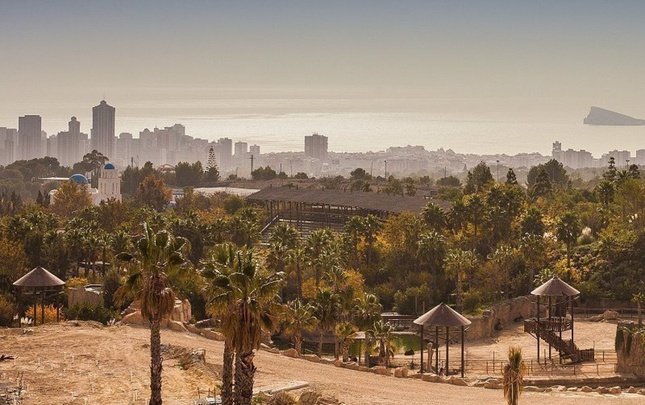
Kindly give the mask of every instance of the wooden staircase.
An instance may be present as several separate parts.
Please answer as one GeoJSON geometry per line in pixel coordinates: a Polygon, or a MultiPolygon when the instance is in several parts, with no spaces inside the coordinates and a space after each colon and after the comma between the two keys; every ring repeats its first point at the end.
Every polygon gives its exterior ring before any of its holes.
{"type": "Polygon", "coordinates": [[[594,349],[587,349],[583,350],[579,349],[571,339],[568,340],[560,338],[561,331],[571,330],[573,326],[573,322],[568,318],[565,317],[561,318],[551,318],[538,321],[535,318],[524,320],[524,331],[530,334],[536,338],[540,338],[558,351],[563,359],[569,360],[573,363],[577,363],[583,361],[594,361],[594,349]]]}

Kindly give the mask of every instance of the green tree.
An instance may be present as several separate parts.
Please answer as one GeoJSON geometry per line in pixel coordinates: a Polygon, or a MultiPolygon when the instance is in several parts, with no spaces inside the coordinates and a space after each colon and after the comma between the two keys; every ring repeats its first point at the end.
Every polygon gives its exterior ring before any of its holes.
{"type": "Polygon", "coordinates": [[[482,191],[486,186],[491,184],[494,180],[489,167],[482,161],[472,169],[474,170],[468,172],[467,183],[465,187],[465,192],[470,193],[482,191]]]}
{"type": "Polygon", "coordinates": [[[340,297],[331,290],[327,289],[319,289],[314,299],[315,313],[318,320],[319,336],[318,354],[321,358],[322,356],[323,343],[324,333],[333,331],[338,320],[341,308],[340,297]]]}
{"type": "Polygon", "coordinates": [[[382,320],[377,320],[367,332],[369,334],[370,338],[377,342],[379,350],[379,357],[386,367],[390,367],[390,357],[392,353],[391,343],[393,328],[391,324],[382,320]]]}
{"type": "Polygon", "coordinates": [[[171,192],[165,185],[164,180],[153,175],[149,175],[139,184],[135,198],[142,203],[158,211],[162,210],[169,202],[171,197],[171,192]]]}
{"type": "Polygon", "coordinates": [[[212,279],[213,293],[211,300],[211,305],[220,306],[220,311],[227,311],[227,315],[222,318],[222,330],[226,339],[233,345],[235,352],[234,391],[233,396],[235,405],[250,405],[252,400],[254,380],[256,368],[253,362],[254,352],[259,347],[262,329],[270,332],[273,328],[272,318],[277,314],[278,293],[283,279],[283,273],[276,273],[270,274],[260,268],[253,256],[253,250],[240,250],[231,255],[232,246],[228,245],[224,260],[225,264],[223,271],[215,272],[212,279]]]}
{"type": "Polygon", "coordinates": [[[70,217],[79,213],[79,211],[92,205],[92,201],[87,186],[76,183],[72,181],[62,182],[55,194],[54,199],[50,207],[53,212],[61,216],[70,217]]]}
{"type": "Polygon", "coordinates": [[[176,238],[164,230],[156,233],[144,222],[144,234],[135,243],[137,254],[121,253],[116,257],[120,260],[137,263],[137,270],[130,275],[125,286],[126,290],[132,291],[141,302],[141,315],[150,323],[150,348],[151,362],[150,369],[151,373],[150,382],[150,405],[162,405],[161,391],[162,363],[160,329],[161,321],[172,313],[175,301],[175,295],[169,282],[167,273],[177,267],[185,263],[184,254],[187,247],[186,240],[182,238],[176,238]]]}
{"type": "Polygon", "coordinates": [[[422,212],[423,217],[425,221],[433,230],[437,232],[441,232],[445,228],[447,221],[446,215],[442,209],[437,205],[431,202],[429,202],[424,208],[422,212]]]}
{"type": "Polygon", "coordinates": [[[349,361],[349,348],[352,342],[351,337],[356,331],[355,327],[351,323],[347,322],[340,322],[336,327],[335,334],[337,337],[337,339],[340,343],[340,350],[343,362],[349,361]]]}
{"type": "Polygon", "coordinates": [[[315,315],[316,308],[312,304],[304,303],[298,299],[291,301],[283,308],[282,319],[285,326],[284,332],[293,337],[295,349],[299,355],[302,355],[302,331],[311,331],[318,325],[318,320],[315,315]]]}
{"type": "Polygon", "coordinates": [[[516,185],[518,184],[516,176],[512,168],[509,168],[506,177],[506,184],[509,185],[516,185]]]}
{"type": "Polygon", "coordinates": [[[198,161],[192,164],[185,162],[179,162],[175,167],[175,174],[176,184],[180,187],[196,187],[200,185],[202,180],[203,172],[203,168],[201,162],[198,161]]]}
{"type": "Polygon", "coordinates": [[[534,235],[542,237],[545,232],[545,225],[542,219],[542,215],[539,209],[535,207],[531,207],[522,219],[520,224],[521,230],[522,235],[534,235]]]}
{"type": "Polygon", "coordinates": [[[529,183],[529,192],[531,196],[536,197],[547,196],[552,192],[553,188],[550,178],[548,174],[544,168],[541,168],[538,172],[534,181],[529,183]]]}
{"type": "Polygon", "coordinates": [[[576,214],[572,212],[565,212],[558,220],[556,226],[556,237],[566,245],[567,255],[567,266],[570,267],[571,250],[573,246],[575,246],[577,239],[581,232],[581,227],[580,222],[576,214]]]}
{"type": "Polygon", "coordinates": [[[550,159],[547,163],[531,167],[527,175],[527,181],[529,189],[533,189],[538,180],[539,175],[543,170],[547,175],[551,186],[557,189],[563,189],[567,187],[569,183],[569,177],[567,174],[566,170],[561,163],[554,159],[550,159]]]}
{"type": "Polygon", "coordinates": [[[447,254],[444,260],[445,262],[445,270],[448,277],[456,282],[456,297],[457,307],[461,310],[463,310],[463,304],[464,286],[466,279],[472,275],[476,268],[479,262],[478,258],[475,252],[471,250],[452,249],[447,254]]]}

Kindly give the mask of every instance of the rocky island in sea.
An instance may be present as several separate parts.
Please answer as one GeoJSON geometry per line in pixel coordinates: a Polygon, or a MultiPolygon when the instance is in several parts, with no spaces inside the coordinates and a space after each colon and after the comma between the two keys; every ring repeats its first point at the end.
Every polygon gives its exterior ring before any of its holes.
{"type": "Polygon", "coordinates": [[[598,107],[592,106],[589,113],[584,120],[584,124],[593,125],[625,126],[634,126],[645,125],[645,120],[632,117],[619,113],[598,107]]]}

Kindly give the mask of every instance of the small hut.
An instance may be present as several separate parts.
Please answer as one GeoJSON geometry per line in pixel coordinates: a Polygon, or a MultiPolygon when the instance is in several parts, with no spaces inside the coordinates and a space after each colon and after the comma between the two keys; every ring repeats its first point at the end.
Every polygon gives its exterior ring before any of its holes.
{"type": "MultiPolygon", "coordinates": [[[[34,298],[34,326],[37,322],[37,308],[38,298],[40,298],[41,304],[41,323],[45,324],[45,314],[44,310],[46,300],[59,295],[63,290],[65,282],[60,279],[42,267],[38,266],[12,284],[19,290],[19,296],[26,295],[32,295],[34,298]]],[[[60,317],[58,306],[57,309],[57,321],[60,317]]]]}
{"type": "MultiPolygon", "coordinates": [[[[543,339],[549,346],[548,358],[552,358],[552,349],[557,348],[560,360],[567,359],[576,362],[594,359],[594,349],[580,350],[574,342],[574,302],[580,295],[579,291],[556,276],[555,276],[532,291],[531,294],[537,297],[537,314],[536,318],[524,320],[524,331],[531,334],[537,339],[537,358],[540,362],[540,343],[543,339]],[[570,330],[570,340],[564,340],[562,334],[570,330]],[[544,313],[543,305],[546,304],[546,318],[541,318],[541,313],[544,313]],[[547,297],[546,303],[541,299],[547,297]],[[568,310],[570,315],[566,316],[568,310]]],[[[547,355],[544,359],[546,363],[547,355]]]]}
{"type": "Polygon", "coordinates": [[[421,373],[424,372],[423,350],[424,344],[424,328],[435,326],[435,340],[434,345],[435,351],[435,370],[439,372],[438,358],[439,344],[439,329],[445,326],[446,358],[445,370],[447,376],[449,373],[449,357],[450,327],[460,328],[461,338],[461,376],[464,377],[464,357],[465,349],[464,344],[466,327],[470,325],[471,321],[445,304],[441,303],[415,320],[414,323],[420,326],[421,351],[421,373]]]}

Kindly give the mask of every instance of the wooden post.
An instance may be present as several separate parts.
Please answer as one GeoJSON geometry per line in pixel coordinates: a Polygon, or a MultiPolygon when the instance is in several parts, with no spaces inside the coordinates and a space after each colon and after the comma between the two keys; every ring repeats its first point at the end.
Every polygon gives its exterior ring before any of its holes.
{"type": "MultiPolygon", "coordinates": [[[[552,317],[552,298],[550,295],[548,298],[548,323],[549,327],[551,327],[552,317]]],[[[552,359],[552,346],[550,342],[549,345],[549,359],[552,359]]]]}
{"type": "Polygon", "coordinates": [[[449,370],[449,328],[450,327],[446,326],[446,358],[445,371],[445,375],[448,376],[449,370]]]}
{"type": "Polygon", "coordinates": [[[572,348],[574,344],[574,297],[572,296],[570,297],[571,303],[571,338],[572,348]]]}
{"type": "Polygon", "coordinates": [[[465,365],[464,361],[465,347],[464,339],[465,341],[465,328],[462,324],[461,329],[461,377],[464,378],[464,369],[465,365]]]}
{"type": "Polygon", "coordinates": [[[423,355],[424,341],[424,325],[420,325],[420,371],[422,375],[424,371],[424,359],[423,355]]]}
{"type": "Polygon", "coordinates": [[[435,373],[439,375],[439,366],[438,368],[439,362],[439,328],[437,325],[435,328],[435,373]]]}
{"type": "Polygon", "coordinates": [[[37,306],[38,298],[36,294],[36,289],[34,289],[34,306],[33,326],[36,326],[37,322],[37,306]]]}
{"type": "Polygon", "coordinates": [[[540,297],[541,296],[537,295],[537,320],[536,327],[537,347],[537,355],[538,365],[540,362],[540,297]]]}
{"type": "Polygon", "coordinates": [[[45,289],[43,286],[41,301],[41,324],[45,324],[45,307],[44,309],[45,303],[45,289]]]}

